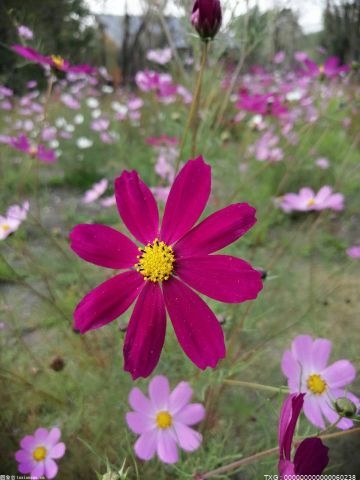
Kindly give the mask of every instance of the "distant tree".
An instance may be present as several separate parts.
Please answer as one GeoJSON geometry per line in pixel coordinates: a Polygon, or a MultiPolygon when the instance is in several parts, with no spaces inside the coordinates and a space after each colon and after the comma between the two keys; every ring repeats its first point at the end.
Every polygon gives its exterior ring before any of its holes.
{"type": "Polygon", "coordinates": [[[360,0],[337,2],[331,0],[327,0],[323,18],[324,22],[324,28],[322,41],[323,45],[327,48],[330,54],[337,55],[345,63],[353,60],[360,61],[360,0]]]}

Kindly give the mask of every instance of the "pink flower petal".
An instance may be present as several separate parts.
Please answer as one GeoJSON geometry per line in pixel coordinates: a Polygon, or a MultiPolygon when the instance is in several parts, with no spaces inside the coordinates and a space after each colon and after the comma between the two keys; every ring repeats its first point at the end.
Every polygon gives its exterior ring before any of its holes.
{"type": "Polygon", "coordinates": [[[138,434],[142,434],[150,430],[154,427],[154,420],[147,415],[143,413],[135,412],[127,412],[126,415],[126,421],[128,426],[134,433],[138,434]]]}
{"type": "Polygon", "coordinates": [[[169,399],[169,409],[172,413],[174,415],[180,410],[188,404],[191,398],[193,393],[192,389],[189,384],[189,383],[182,381],[175,388],[171,393],[169,399]]]}
{"type": "Polygon", "coordinates": [[[186,425],[194,425],[198,423],[204,419],[205,415],[205,409],[202,404],[198,403],[194,403],[185,406],[178,412],[174,415],[177,423],[182,423],[186,425]]]}
{"type": "Polygon", "coordinates": [[[115,193],[118,210],[123,222],[134,237],[145,245],[153,241],[158,236],[159,218],[156,202],[153,195],[148,187],[141,179],[136,171],[124,171],[115,181],[115,193]]]}
{"type": "Polygon", "coordinates": [[[48,433],[47,435],[45,447],[49,448],[52,446],[56,445],[56,444],[59,440],[61,436],[61,432],[59,428],[57,427],[53,427],[48,433]]]}
{"type": "MultiPolygon", "coordinates": [[[[328,397],[322,396],[319,400],[321,410],[323,414],[331,424],[336,423],[339,419],[339,414],[336,412],[332,402],[328,397]]],[[[353,425],[353,421],[347,418],[343,418],[336,424],[337,428],[344,429],[350,429],[353,425]]]]}
{"type": "Polygon", "coordinates": [[[186,354],[199,368],[204,369],[209,366],[213,368],[216,366],[219,360],[225,357],[225,348],[223,332],[219,323],[214,314],[203,300],[187,286],[173,276],[172,278],[162,284],[166,307],[169,313],[176,335],[181,346],[186,354]]]}
{"type": "Polygon", "coordinates": [[[130,391],[129,398],[129,403],[132,408],[137,412],[145,414],[149,414],[153,411],[153,407],[151,403],[148,398],[144,395],[140,389],[136,387],[135,387],[130,391]]]}
{"type": "Polygon", "coordinates": [[[309,364],[311,358],[312,350],[312,337],[308,335],[298,335],[292,343],[292,353],[295,359],[301,364],[305,364],[305,365],[309,364]]]}
{"type": "Polygon", "coordinates": [[[32,451],[33,449],[36,445],[36,441],[32,435],[26,435],[25,438],[24,436],[20,442],[20,446],[25,450],[28,451],[32,451]]]}
{"type": "Polygon", "coordinates": [[[16,460],[20,463],[28,463],[28,462],[32,463],[33,461],[32,454],[30,451],[26,450],[18,450],[15,454],[15,456],[16,460]]]}
{"type": "Polygon", "coordinates": [[[219,301],[231,303],[237,303],[256,298],[257,295],[263,286],[260,273],[251,267],[251,265],[244,261],[235,257],[224,255],[206,255],[179,259],[176,265],[176,273],[182,280],[201,293],[219,301]]]}
{"type": "Polygon", "coordinates": [[[29,461],[25,461],[21,463],[20,464],[18,467],[18,471],[25,474],[30,473],[35,467],[37,462],[35,460],[31,459],[29,461]]]}
{"type": "Polygon", "coordinates": [[[46,458],[44,462],[45,472],[45,474],[46,478],[51,479],[52,479],[56,476],[58,471],[58,467],[56,463],[50,458],[46,458]]]}
{"type": "Polygon", "coordinates": [[[225,247],[235,241],[243,235],[255,224],[256,220],[255,214],[256,210],[252,207],[245,203],[240,203],[231,205],[210,215],[186,234],[176,243],[175,248],[177,257],[184,257],[201,254],[202,255],[212,253],[225,247]]]}
{"type": "Polygon", "coordinates": [[[321,375],[326,382],[329,388],[336,388],[345,386],[353,382],[356,376],[356,371],[353,365],[347,360],[339,360],[334,363],[321,372],[321,375]]]}
{"type": "Polygon", "coordinates": [[[40,444],[44,444],[46,442],[49,433],[47,429],[41,427],[36,430],[34,434],[34,445],[36,446],[40,444]]]}
{"type": "Polygon", "coordinates": [[[183,450],[191,452],[199,448],[202,441],[202,435],[198,432],[180,422],[174,422],[174,425],[173,425],[177,435],[177,440],[179,445],[183,450]]]}
{"type": "Polygon", "coordinates": [[[202,156],[187,162],[175,179],[169,194],[165,208],[161,231],[161,240],[170,245],[183,236],[195,223],[199,218],[203,211],[209,198],[211,187],[211,167],[203,162],[202,156]]]}
{"type": "Polygon", "coordinates": [[[314,371],[319,371],[323,370],[326,366],[331,352],[332,344],[329,340],[320,338],[314,340],[311,348],[312,352],[311,359],[311,366],[314,371]]]}
{"type": "Polygon", "coordinates": [[[312,424],[321,429],[325,429],[325,425],[321,411],[319,400],[316,396],[311,394],[307,394],[304,398],[304,403],[303,410],[305,415],[312,424]]]}
{"type": "Polygon", "coordinates": [[[120,232],[108,226],[95,224],[79,224],[70,232],[71,247],[74,252],[83,259],[96,265],[116,269],[130,268],[137,263],[138,247],[128,238],[120,232]]]}
{"type": "Polygon", "coordinates": [[[49,457],[57,459],[62,457],[65,453],[66,448],[64,443],[62,442],[60,442],[49,449],[49,457]]]}
{"type": "Polygon", "coordinates": [[[301,368],[299,362],[295,360],[293,356],[291,351],[285,351],[283,355],[281,363],[281,367],[282,371],[287,378],[288,376],[289,388],[291,383],[295,390],[299,391],[300,384],[301,368]]]}
{"type": "Polygon", "coordinates": [[[129,271],[117,275],[101,284],[87,294],[80,302],[77,306],[74,312],[75,328],[84,333],[89,330],[99,328],[114,320],[127,310],[137,297],[144,286],[144,281],[142,276],[137,271],[129,271]]]}
{"type": "Polygon", "coordinates": [[[134,446],[135,453],[140,459],[145,460],[150,460],[154,455],[156,451],[157,447],[157,430],[153,429],[155,430],[148,431],[140,436],[136,442],[134,446]]]}
{"type": "Polygon", "coordinates": [[[156,375],[151,381],[149,385],[149,394],[150,400],[156,410],[161,410],[168,409],[168,401],[170,393],[169,381],[165,376],[161,375],[156,375]]]}
{"type": "Polygon", "coordinates": [[[157,453],[160,460],[165,463],[170,464],[176,463],[178,460],[178,451],[174,435],[171,429],[164,430],[157,430],[157,453]]]}
{"type": "Polygon", "coordinates": [[[31,473],[31,477],[40,477],[44,476],[45,472],[45,462],[43,461],[39,462],[36,462],[36,464],[34,468],[32,469],[31,473]]]}
{"type": "Polygon", "coordinates": [[[145,285],[138,298],[127,329],[123,350],[125,359],[124,370],[130,372],[133,379],[149,376],[156,366],[159,360],[165,337],[166,327],[166,315],[163,297],[160,287],[158,283],[148,282],[142,281],[145,285]]]}

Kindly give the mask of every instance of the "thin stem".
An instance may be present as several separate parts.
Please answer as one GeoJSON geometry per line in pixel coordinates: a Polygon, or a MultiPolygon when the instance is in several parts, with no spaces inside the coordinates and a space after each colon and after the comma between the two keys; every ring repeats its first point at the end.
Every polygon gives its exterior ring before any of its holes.
{"type": "Polygon", "coordinates": [[[178,158],[175,167],[175,175],[179,168],[180,163],[182,156],[188,133],[191,127],[194,128],[196,124],[195,132],[193,132],[193,139],[192,144],[194,147],[194,142],[196,142],[197,128],[198,123],[197,120],[199,103],[200,99],[202,80],[207,58],[208,50],[208,41],[204,41],[202,44],[202,51],[200,67],[198,74],[195,88],[194,92],[191,106],[185,127],[180,147],[179,152],[178,158]]]}
{"type": "Polygon", "coordinates": [[[229,384],[240,386],[257,390],[261,390],[270,392],[275,393],[279,393],[288,394],[288,388],[286,387],[275,387],[267,385],[260,384],[252,382],[243,381],[237,380],[224,380],[224,383],[229,384]]]}

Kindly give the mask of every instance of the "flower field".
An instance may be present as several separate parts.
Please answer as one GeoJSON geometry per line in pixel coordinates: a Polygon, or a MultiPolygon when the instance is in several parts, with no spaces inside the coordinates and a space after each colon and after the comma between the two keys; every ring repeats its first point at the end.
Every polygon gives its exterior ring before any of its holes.
{"type": "Polygon", "coordinates": [[[297,52],[287,64],[285,52],[277,52],[266,65],[245,66],[224,61],[217,35],[221,25],[221,6],[217,0],[207,2],[195,1],[188,27],[193,34],[193,61],[181,62],[170,48],[148,51],[147,67],[137,72],[131,86],[116,88],[107,69],[73,62],[37,48],[36,33],[21,25],[18,44],[8,45],[22,70],[34,65],[44,73],[45,89],[31,79],[20,92],[7,83],[0,85],[0,301],[1,389],[0,475],[40,478],[121,480],[125,479],[168,480],[221,478],[251,480],[273,475],[346,475],[353,480],[360,471],[358,455],[360,444],[359,319],[360,297],[360,88],[358,71],[329,53],[315,61],[308,52],[297,52]]]}

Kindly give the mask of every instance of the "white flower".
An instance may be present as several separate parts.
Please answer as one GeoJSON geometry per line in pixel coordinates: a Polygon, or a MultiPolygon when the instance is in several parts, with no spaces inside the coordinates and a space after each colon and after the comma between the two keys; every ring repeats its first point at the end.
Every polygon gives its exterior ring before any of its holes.
{"type": "Polygon", "coordinates": [[[92,140],[85,137],[79,137],[76,142],[78,148],[82,149],[86,149],[91,147],[93,145],[93,141],[92,140]]]}

